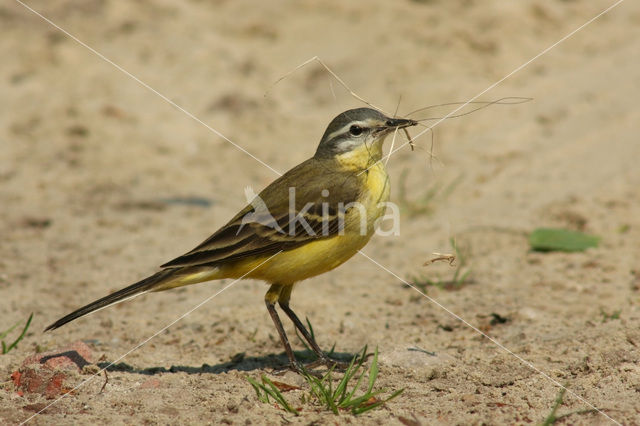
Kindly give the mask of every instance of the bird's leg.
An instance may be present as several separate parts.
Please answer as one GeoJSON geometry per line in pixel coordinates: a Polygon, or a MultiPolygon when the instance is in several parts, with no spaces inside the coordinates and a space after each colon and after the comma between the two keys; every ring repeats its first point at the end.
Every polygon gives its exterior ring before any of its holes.
{"type": "Polygon", "coordinates": [[[280,291],[278,302],[283,311],[289,316],[295,326],[300,332],[304,338],[309,344],[314,353],[318,356],[318,360],[307,365],[308,368],[314,368],[319,365],[324,365],[328,367],[336,367],[341,369],[346,368],[347,365],[331,359],[323,352],[313,337],[289,305],[290,298],[293,287],[292,285],[282,288],[281,293],[280,291]]]}
{"type": "Polygon", "coordinates": [[[281,293],[283,286],[279,284],[272,284],[265,296],[265,304],[278,332],[280,338],[290,362],[290,368],[295,371],[301,374],[303,373],[303,369],[296,359],[285,332],[281,321],[277,313],[275,306],[281,293]]]}

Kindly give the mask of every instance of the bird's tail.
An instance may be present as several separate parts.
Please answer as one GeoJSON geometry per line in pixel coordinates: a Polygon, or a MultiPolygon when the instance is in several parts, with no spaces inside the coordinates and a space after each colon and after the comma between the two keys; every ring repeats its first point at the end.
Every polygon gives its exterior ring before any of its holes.
{"type": "Polygon", "coordinates": [[[131,285],[106,296],[76,310],[54,322],[44,330],[47,331],[56,329],[78,318],[90,313],[134,297],[150,291],[157,291],[188,284],[171,285],[175,280],[177,273],[181,272],[179,267],[175,269],[166,269],[131,285]]]}

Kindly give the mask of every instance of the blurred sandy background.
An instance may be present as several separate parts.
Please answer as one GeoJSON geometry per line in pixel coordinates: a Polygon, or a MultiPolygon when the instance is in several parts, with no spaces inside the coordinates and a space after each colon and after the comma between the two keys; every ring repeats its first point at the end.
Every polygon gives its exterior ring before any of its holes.
{"type": "MultiPolygon", "coordinates": [[[[406,189],[400,236],[374,238],[364,251],[402,279],[451,277],[453,270],[444,263],[421,267],[433,252],[449,252],[452,236],[465,253],[473,282],[455,291],[428,287],[427,294],[617,421],[627,424],[640,423],[640,245],[639,88],[640,3],[628,0],[479,98],[490,101],[506,96],[532,97],[535,101],[515,106],[494,106],[436,127],[434,152],[440,161],[429,162],[430,137],[420,137],[415,153],[406,148],[390,158],[393,200],[406,189]],[[572,254],[529,252],[525,234],[540,225],[582,230],[602,237],[599,248],[572,254]],[[437,193],[426,206],[417,201],[431,190],[437,193]]],[[[0,99],[0,331],[34,312],[33,326],[18,349],[0,357],[0,420],[19,423],[50,402],[40,395],[18,396],[9,377],[27,355],[78,340],[87,341],[97,357],[111,362],[226,284],[218,282],[147,296],[94,314],[46,335],[40,330],[64,313],[154,272],[157,266],[195,246],[243,206],[246,185],[258,190],[276,178],[273,172],[18,4],[7,0],[0,5],[0,99]]],[[[281,173],[312,155],[329,120],[347,108],[362,106],[315,63],[272,86],[277,79],[317,54],[359,95],[386,110],[402,114],[427,105],[468,100],[612,4],[608,1],[271,1],[90,1],[29,1],[29,5],[281,173]]],[[[166,373],[153,376],[113,371],[103,393],[99,377],[30,422],[35,424],[204,423],[384,424],[416,419],[423,424],[540,423],[550,411],[559,387],[360,255],[337,270],[300,284],[292,299],[294,310],[312,321],[322,347],[353,353],[366,344],[379,347],[381,360],[379,386],[406,391],[386,406],[357,418],[345,413],[339,418],[299,401],[301,391],[286,394],[302,410],[299,418],[259,401],[244,376],[258,377],[283,358],[281,345],[263,303],[264,283],[239,282],[123,360],[136,368],[218,366],[200,374],[166,373]],[[246,360],[225,365],[242,351],[246,360]],[[418,347],[437,355],[407,350],[418,347]]],[[[566,424],[603,424],[609,421],[587,404],[567,392],[558,413],[566,424]]],[[[295,384],[300,378],[288,374],[278,380],[295,384]]],[[[78,375],[72,385],[88,377],[78,375]]]]}

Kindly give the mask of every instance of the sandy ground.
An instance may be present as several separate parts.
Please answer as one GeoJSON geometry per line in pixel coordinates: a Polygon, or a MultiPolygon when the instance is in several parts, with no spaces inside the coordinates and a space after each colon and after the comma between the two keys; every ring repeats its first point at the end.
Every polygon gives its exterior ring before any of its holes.
{"type": "MultiPolygon", "coordinates": [[[[286,395],[301,411],[299,417],[258,401],[245,376],[258,377],[286,359],[263,303],[264,283],[240,281],[123,359],[139,372],[111,372],[104,391],[101,375],[29,421],[33,424],[229,423],[360,424],[418,421],[424,424],[518,424],[543,422],[563,383],[568,389],[558,413],[566,424],[606,424],[610,418],[625,424],[640,424],[640,166],[638,90],[640,82],[640,3],[628,0],[479,98],[486,101],[508,96],[532,97],[535,101],[515,106],[495,106],[437,126],[434,151],[440,160],[429,163],[430,136],[419,137],[415,153],[406,148],[391,157],[392,200],[406,188],[399,236],[375,237],[364,251],[384,268],[359,255],[333,272],[301,283],[292,297],[295,310],[312,321],[321,345],[347,354],[378,345],[381,357],[378,386],[405,392],[384,407],[356,418],[345,412],[338,417],[300,399],[304,389],[286,395]],[[541,225],[579,229],[602,237],[599,248],[573,254],[529,252],[526,233],[541,225]],[[455,290],[426,287],[430,300],[403,286],[400,279],[451,277],[453,270],[444,263],[421,266],[435,252],[449,252],[452,236],[466,255],[473,282],[455,290]],[[139,370],[173,366],[176,371],[144,376],[139,370]],[[454,317],[452,312],[492,337],[493,342],[454,317]],[[434,189],[436,193],[425,207],[417,201],[434,189]],[[508,321],[492,322],[492,312],[508,321]],[[240,352],[246,359],[229,363],[240,352]],[[407,350],[418,347],[435,355],[407,350]]],[[[262,188],[275,178],[275,173],[15,2],[0,4],[0,94],[3,106],[0,116],[0,330],[34,313],[33,326],[18,349],[0,357],[0,422],[18,424],[53,401],[36,394],[18,395],[9,377],[28,355],[84,339],[98,358],[112,362],[230,282],[216,282],[143,297],[100,312],[48,334],[40,330],[64,313],[155,271],[158,265],[194,247],[244,206],[244,187],[262,188]]],[[[29,2],[35,9],[278,171],[284,171],[310,156],[330,119],[347,108],[362,106],[316,65],[308,66],[273,87],[278,78],[314,55],[320,56],[362,97],[390,112],[400,100],[399,115],[421,107],[471,98],[612,4],[608,1],[376,1],[345,2],[153,1],[87,1],[29,2]]],[[[289,373],[277,380],[300,385],[299,377],[289,373]]],[[[76,374],[67,385],[75,386],[91,376],[76,374]]],[[[451,109],[431,111],[441,116],[451,109]]]]}

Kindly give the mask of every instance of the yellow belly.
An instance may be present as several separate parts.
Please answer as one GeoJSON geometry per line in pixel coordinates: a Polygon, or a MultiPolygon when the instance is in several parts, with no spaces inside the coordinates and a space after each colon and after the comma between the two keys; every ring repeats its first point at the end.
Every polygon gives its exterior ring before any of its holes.
{"type": "Polygon", "coordinates": [[[350,234],[321,240],[316,240],[296,249],[280,252],[269,259],[268,257],[255,258],[243,261],[236,264],[221,267],[220,274],[226,277],[233,278],[243,277],[263,280],[272,283],[291,284],[318,275],[336,268],[350,258],[367,243],[370,237],[350,234]]]}

